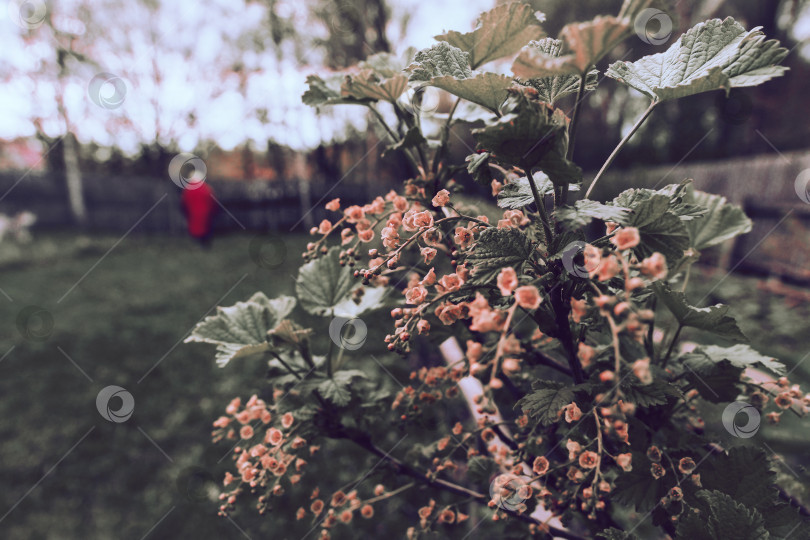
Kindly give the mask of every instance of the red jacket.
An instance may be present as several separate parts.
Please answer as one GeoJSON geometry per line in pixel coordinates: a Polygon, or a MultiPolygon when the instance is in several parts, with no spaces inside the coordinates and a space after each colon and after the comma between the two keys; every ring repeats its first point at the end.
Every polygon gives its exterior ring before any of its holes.
{"type": "Polygon", "coordinates": [[[184,209],[186,214],[188,226],[188,231],[191,236],[199,238],[207,235],[211,230],[215,208],[215,202],[213,190],[205,181],[200,184],[192,184],[190,188],[184,189],[181,198],[184,209]]]}

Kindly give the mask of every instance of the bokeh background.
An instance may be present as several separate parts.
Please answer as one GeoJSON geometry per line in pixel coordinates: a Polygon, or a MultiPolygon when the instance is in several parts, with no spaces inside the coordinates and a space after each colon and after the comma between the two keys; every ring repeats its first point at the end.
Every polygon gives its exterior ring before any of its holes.
{"type": "MultiPolygon", "coordinates": [[[[432,37],[447,29],[467,30],[496,0],[251,0],[0,0],[0,397],[0,538],[299,538],[315,534],[294,519],[295,501],[262,518],[246,506],[231,519],[216,518],[216,485],[229,463],[228,448],[210,445],[210,424],[233,396],[247,397],[262,389],[263,365],[233,364],[218,370],[207,347],[181,344],[193,326],[217,305],[232,304],[260,289],[270,297],[291,291],[309,228],[325,216],[323,204],[333,197],[361,205],[411,175],[407,162],[395,154],[381,156],[383,138],[360,107],[314,110],[301,104],[307,74],[339,70],[380,51],[404,55],[432,44],[432,37]],[[217,202],[212,246],[206,250],[187,236],[180,189],[170,178],[170,161],[182,151],[200,157],[217,202]],[[133,394],[136,412],[125,423],[106,422],[94,406],[99,389],[116,384],[133,394]]],[[[748,28],[758,26],[789,48],[787,75],[756,88],[695,96],[660,107],[615,162],[613,171],[601,184],[596,197],[609,198],[629,186],[655,187],[693,177],[698,188],[720,193],[744,207],[756,223],[752,233],[704,254],[694,295],[706,303],[729,302],[756,349],[785,361],[795,382],[810,383],[810,287],[810,205],[795,191],[796,179],[810,172],[810,2],[803,0],[673,0],[659,5],[673,23],[672,39],[657,46],[632,37],[602,63],[660,52],[682,32],[705,18],[733,16],[748,28]]],[[[589,179],[647,105],[644,98],[607,78],[585,101],[575,158],[589,179]]],[[[801,460],[809,433],[796,419],[785,417],[783,423],[756,437],[784,459],[783,481],[807,506],[810,480],[801,460]]],[[[534,0],[528,3],[547,15],[546,32],[553,37],[565,23],[619,10],[620,0],[534,0]]],[[[414,491],[384,517],[337,532],[336,537],[381,536],[403,530],[426,494],[414,491]]],[[[330,465],[321,480],[336,490],[373,465],[344,445],[326,444],[323,457],[330,465]]],[[[467,130],[460,126],[451,136],[451,152],[460,162],[474,144],[467,130]]],[[[385,365],[403,382],[412,366],[392,359],[385,365]]],[[[438,93],[427,96],[440,114],[449,101],[438,93]]],[[[460,176],[471,198],[486,192],[460,176]]],[[[384,323],[370,328],[369,344],[385,332],[384,323]]],[[[507,73],[509,60],[492,68],[507,73]]],[[[487,526],[474,535],[487,538],[487,526]]]]}

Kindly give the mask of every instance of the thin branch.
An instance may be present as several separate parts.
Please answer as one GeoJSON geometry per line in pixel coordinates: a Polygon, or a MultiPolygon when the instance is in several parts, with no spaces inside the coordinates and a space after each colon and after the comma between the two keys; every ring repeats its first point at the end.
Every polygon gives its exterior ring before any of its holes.
{"type": "MultiPolygon", "coordinates": [[[[488,506],[491,498],[487,495],[443,479],[433,477],[392,456],[387,452],[373,444],[368,433],[341,425],[339,431],[333,434],[332,437],[348,439],[394,467],[396,473],[409,476],[419,483],[455,494],[464,496],[481,505],[488,506]]],[[[586,540],[580,536],[544,523],[528,515],[523,514],[501,507],[499,510],[515,518],[525,522],[540,525],[547,528],[552,536],[559,537],[569,540],[586,540]]]]}
{"type": "Polygon", "coordinates": [[[606,170],[612,163],[615,158],[621,150],[640,127],[658,104],[658,101],[653,101],[641,117],[632,128],[630,132],[624,137],[608,158],[592,182],[586,193],[584,198],[588,199],[596,184],[606,170]]]}
{"type": "Polygon", "coordinates": [[[579,118],[579,111],[585,90],[587,79],[587,73],[591,66],[585,69],[585,73],[580,76],[580,84],[577,93],[569,131],[569,145],[567,153],[568,159],[571,159],[573,155],[574,146],[577,130],[577,126],[579,118]]]}

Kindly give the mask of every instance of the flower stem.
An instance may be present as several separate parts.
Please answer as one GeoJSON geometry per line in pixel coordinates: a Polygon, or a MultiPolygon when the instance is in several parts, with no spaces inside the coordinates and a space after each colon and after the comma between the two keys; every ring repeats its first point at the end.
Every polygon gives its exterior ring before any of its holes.
{"type": "Polygon", "coordinates": [[[631,129],[631,130],[620,142],[610,155],[592,182],[586,193],[584,198],[588,199],[597,182],[612,163],[615,158],[621,150],[640,127],[658,104],[658,101],[653,101],[641,117],[631,129]]]}

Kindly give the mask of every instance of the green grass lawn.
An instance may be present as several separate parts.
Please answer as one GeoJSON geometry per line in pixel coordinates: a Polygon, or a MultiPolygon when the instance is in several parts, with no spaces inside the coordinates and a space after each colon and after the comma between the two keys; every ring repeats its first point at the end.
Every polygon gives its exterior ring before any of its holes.
{"type": "MultiPolygon", "coordinates": [[[[185,238],[128,237],[106,255],[117,238],[80,239],[67,235],[44,235],[0,264],[0,316],[5,321],[0,339],[0,467],[4,485],[0,499],[0,539],[63,538],[301,538],[310,526],[283,515],[260,517],[243,503],[233,522],[216,516],[216,504],[205,493],[206,479],[220,479],[231,462],[225,457],[227,448],[210,444],[210,425],[231,398],[240,394],[244,399],[262,387],[264,366],[237,362],[223,370],[215,366],[212,347],[181,344],[188,331],[217,304],[230,305],[260,290],[271,297],[291,291],[306,237],[286,238],[286,259],[274,270],[259,267],[251,255],[251,235],[218,237],[210,251],[204,251],[185,238]],[[109,385],[119,385],[132,393],[136,408],[130,420],[116,424],[103,419],[96,408],[97,392],[109,385]],[[52,317],[53,327],[44,340],[26,339],[18,329],[19,315],[29,306],[40,306],[52,317]]],[[[755,280],[733,277],[724,280],[707,301],[730,301],[743,329],[762,352],[780,357],[792,368],[805,356],[810,328],[807,306],[788,307],[783,299],[756,292],[755,280]]],[[[365,468],[351,449],[340,451],[325,447],[334,472],[361,474],[365,468]]],[[[789,454],[804,437],[790,418],[770,439],[776,449],[789,454]]],[[[694,276],[693,302],[699,299],[724,276],[694,276]]],[[[377,351],[387,322],[384,316],[368,338],[377,351]]],[[[797,381],[810,381],[809,360],[793,372],[797,381]]],[[[409,367],[405,361],[390,368],[404,382],[409,367]]],[[[292,494],[293,511],[309,494],[303,490],[292,494]]],[[[386,520],[400,520],[406,509],[392,507],[386,520]]],[[[28,320],[30,333],[42,332],[36,318],[28,320]]],[[[378,529],[374,537],[389,532],[378,529]]]]}
{"type": "MultiPolygon", "coordinates": [[[[291,291],[305,237],[289,237],[285,262],[273,270],[258,267],[250,255],[250,236],[217,237],[212,250],[204,251],[184,238],[128,237],[104,257],[117,238],[82,240],[63,235],[45,237],[28,246],[29,260],[18,257],[0,270],[0,286],[8,297],[0,298],[0,315],[5,322],[0,344],[0,403],[3,488],[0,502],[0,538],[142,538],[162,518],[150,537],[242,538],[234,524],[215,516],[215,506],[197,493],[198,482],[187,486],[184,478],[219,477],[231,461],[218,462],[227,449],[210,445],[210,424],[230,398],[261,388],[263,365],[231,365],[226,373],[215,366],[211,347],[181,344],[188,331],[219,302],[228,306],[260,289],[270,296],[291,291]],[[103,419],[96,408],[96,394],[107,385],[121,385],[134,396],[135,412],[127,422],[114,424],[103,419]],[[52,333],[43,341],[25,340],[17,328],[19,313],[31,305],[43,307],[53,319],[52,333]]],[[[246,513],[241,527],[260,532],[261,523],[246,513]]],[[[36,317],[29,321],[32,333],[43,332],[36,317]]]]}

